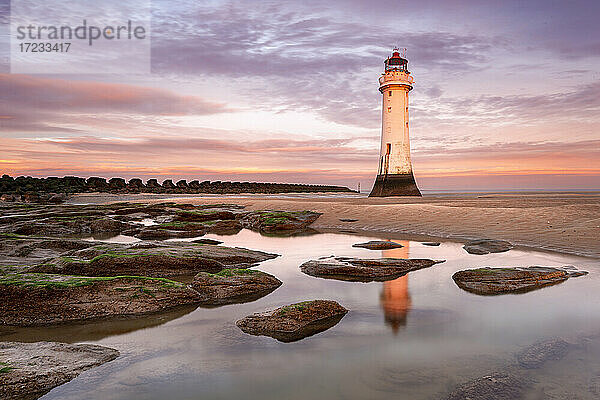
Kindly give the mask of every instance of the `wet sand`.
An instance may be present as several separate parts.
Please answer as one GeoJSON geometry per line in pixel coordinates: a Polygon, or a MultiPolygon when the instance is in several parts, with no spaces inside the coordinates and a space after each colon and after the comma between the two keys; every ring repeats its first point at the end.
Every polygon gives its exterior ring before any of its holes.
{"type": "MultiPolygon", "coordinates": [[[[486,238],[506,240],[516,245],[586,256],[600,258],[600,192],[588,193],[503,193],[427,195],[421,198],[368,198],[364,196],[344,197],[333,195],[329,197],[313,196],[224,195],[220,196],[153,196],[143,195],[143,199],[132,195],[115,196],[100,194],[93,200],[101,202],[124,201],[174,201],[198,204],[233,203],[244,205],[249,209],[313,210],[324,214],[312,225],[318,230],[331,231],[350,230],[390,238],[406,238],[408,234],[459,240],[486,238]],[[359,220],[355,222],[341,222],[339,218],[359,220]]],[[[79,202],[91,198],[89,194],[76,196],[72,201],[79,202]]]]}

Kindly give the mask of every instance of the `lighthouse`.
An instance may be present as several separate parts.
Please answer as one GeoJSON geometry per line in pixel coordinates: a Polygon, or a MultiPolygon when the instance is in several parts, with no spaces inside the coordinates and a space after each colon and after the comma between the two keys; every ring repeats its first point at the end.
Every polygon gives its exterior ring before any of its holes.
{"type": "Polygon", "coordinates": [[[410,157],[409,128],[409,92],[413,87],[413,78],[408,70],[408,60],[400,56],[396,47],[391,56],[384,61],[385,69],[379,80],[379,91],[383,94],[382,105],[382,121],[381,142],[377,177],[369,197],[406,196],[421,196],[413,175],[410,157]]]}

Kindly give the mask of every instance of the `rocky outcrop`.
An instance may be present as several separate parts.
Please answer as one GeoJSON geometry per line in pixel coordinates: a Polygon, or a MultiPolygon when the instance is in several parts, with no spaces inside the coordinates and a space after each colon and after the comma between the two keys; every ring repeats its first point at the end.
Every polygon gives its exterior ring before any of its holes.
{"type": "Polygon", "coordinates": [[[32,265],[41,264],[58,257],[63,254],[74,251],[81,250],[94,246],[94,242],[72,239],[48,238],[39,238],[16,235],[11,235],[5,234],[0,236],[0,265],[32,265]]]}
{"type": "Polygon", "coordinates": [[[86,344],[73,344],[49,342],[26,343],[8,342],[0,342],[0,398],[7,400],[37,399],[55,387],[63,384],[73,379],[84,371],[111,361],[117,358],[120,354],[117,350],[101,346],[86,344]]]}
{"type": "Polygon", "coordinates": [[[134,236],[143,240],[162,240],[174,238],[193,238],[209,233],[224,235],[237,234],[241,229],[246,228],[265,233],[284,234],[308,233],[307,227],[321,214],[308,211],[297,212],[269,211],[248,212],[243,210],[243,206],[228,204],[200,205],[167,203],[152,204],[130,203],[116,203],[105,205],[59,206],[45,207],[33,204],[25,215],[20,206],[0,206],[7,214],[5,218],[0,219],[0,233],[43,236],[81,236],[107,233],[134,236]]]}
{"type": "Polygon", "coordinates": [[[390,241],[369,241],[369,242],[353,244],[352,247],[361,248],[365,248],[371,250],[385,250],[399,248],[404,247],[403,245],[390,241]]]}
{"type": "Polygon", "coordinates": [[[527,381],[521,376],[510,371],[497,372],[472,380],[461,385],[454,390],[451,394],[446,397],[446,400],[514,400],[523,399],[527,387],[527,381]]]}
{"type": "Polygon", "coordinates": [[[196,226],[188,225],[184,228],[178,227],[168,224],[160,224],[162,225],[149,226],[135,232],[126,232],[131,234],[135,237],[144,240],[164,240],[174,238],[192,238],[202,236],[208,232],[208,231],[204,225],[200,224],[196,226]]]}
{"type": "Polygon", "coordinates": [[[320,213],[309,211],[297,211],[293,212],[281,211],[256,211],[244,214],[240,221],[244,228],[267,233],[286,231],[300,231],[305,229],[319,218],[320,213]]]}
{"type": "Polygon", "coordinates": [[[301,271],[306,274],[317,277],[349,281],[371,282],[372,281],[385,281],[395,279],[408,273],[420,269],[430,267],[443,261],[439,260],[419,259],[404,259],[392,258],[370,259],[359,259],[347,257],[328,257],[317,260],[313,260],[306,262],[300,266],[301,271]]]}
{"type": "Polygon", "coordinates": [[[530,397],[532,393],[529,389],[533,386],[527,370],[542,367],[546,362],[559,360],[566,356],[573,345],[560,338],[552,338],[537,342],[525,348],[516,354],[517,364],[510,363],[500,370],[472,380],[458,386],[451,394],[446,397],[447,400],[461,400],[465,399],[482,400],[507,400],[531,398],[538,398],[538,396],[530,397]]]}
{"type": "Polygon", "coordinates": [[[111,178],[108,182],[110,189],[115,190],[125,189],[127,185],[125,179],[121,178],[111,178]]]}
{"type": "Polygon", "coordinates": [[[236,322],[236,325],[244,332],[252,335],[261,336],[268,336],[283,342],[293,342],[326,330],[334,326],[344,317],[348,310],[343,307],[335,301],[327,300],[313,300],[294,304],[278,308],[274,310],[250,315],[236,322]]]}
{"type": "Polygon", "coordinates": [[[5,225],[0,228],[3,232],[24,235],[51,236],[66,236],[102,233],[117,233],[124,230],[133,228],[136,226],[105,216],[96,216],[91,213],[88,215],[52,215],[36,219],[25,220],[25,218],[10,225],[5,225]]]}
{"type": "Polygon", "coordinates": [[[568,270],[563,268],[531,266],[533,267],[516,267],[496,268],[488,267],[458,271],[452,277],[456,284],[462,289],[469,292],[481,295],[494,295],[510,293],[523,293],[560,283],[571,277],[584,275],[587,272],[568,270]]]}
{"type": "Polygon", "coordinates": [[[553,338],[537,342],[518,353],[516,357],[519,364],[522,368],[529,369],[534,369],[539,368],[548,361],[562,359],[568,352],[571,344],[560,338],[553,338]]]}
{"type": "Polygon", "coordinates": [[[220,272],[215,274],[206,273],[202,272],[196,275],[191,285],[193,289],[199,293],[202,304],[208,306],[218,306],[227,304],[242,303],[253,301],[265,296],[281,286],[282,282],[270,274],[255,270],[247,269],[225,269],[220,272]]]}
{"type": "Polygon", "coordinates": [[[204,244],[213,245],[218,245],[224,243],[221,241],[212,239],[204,238],[200,238],[202,239],[197,239],[192,241],[192,243],[204,244]]]}
{"type": "Polygon", "coordinates": [[[21,326],[29,326],[62,323],[68,322],[154,313],[180,306],[199,303],[198,293],[181,283],[161,278],[153,278],[134,276],[90,277],[36,273],[6,273],[0,276],[0,298],[2,298],[2,315],[0,325],[21,326]]]}
{"type": "Polygon", "coordinates": [[[176,187],[172,181],[171,179],[167,179],[162,182],[162,188],[167,189],[173,189],[176,187]]]}
{"type": "Polygon", "coordinates": [[[468,241],[463,247],[467,252],[471,254],[482,255],[493,253],[505,252],[513,248],[512,244],[506,241],[501,240],[485,239],[477,239],[479,240],[468,241]]]}
{"type": "Polygon", "coordinates": [[[199,272],[218,272],[227,267],[246,268],[279,256],[274,254],[240,248],[190,243],[172,243],[149,243],[125,245],[117,244],[107,244],[97,245],[83,250],[72,252],[67,256],[58,257],[49,263],[32,268],[29,272],[57,273],[61,274],[93,276],[139,275],[157,277],[163,277],[195,274],[199,272]]]}
{"type": "Polygon", "coordinates": [[[236,220],[236,213],[229,210],[211,209],[200,209],[198,210],[181,210],[177,212],[174,218],[174,221],[181,222],[202,222],[220,220],[236,220]]]}

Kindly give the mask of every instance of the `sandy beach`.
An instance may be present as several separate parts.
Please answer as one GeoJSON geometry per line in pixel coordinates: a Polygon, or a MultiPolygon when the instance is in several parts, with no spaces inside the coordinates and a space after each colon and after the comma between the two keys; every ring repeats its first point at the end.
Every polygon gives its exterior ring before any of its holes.
{"type": "Polygon", "coordinates": [[[106,202],[129,200],[146,202],[171,201],[197,204],[232,203],[244,205],[249,209],[313,210],[324,214],[312,225],[316,229],[326,231],[351,230],[360,233],[369,233],[392,239],[418,235],[459,240],[486,238],[507,240],[516,245],[591,257],[600,258],[600,192],[587,193],[504,193],[427,195],[421,198],[387,198],[347,197],[336,196],[322,197],[239,195],[201,197],[195,196],[177,196],[127,195],[123,196],[100,194],[95,198],[89,194],[74,196],[73,202],[101,201],[106,202]],[[341,222],[339,218],[359,220],[355,222],[341,222]]]}

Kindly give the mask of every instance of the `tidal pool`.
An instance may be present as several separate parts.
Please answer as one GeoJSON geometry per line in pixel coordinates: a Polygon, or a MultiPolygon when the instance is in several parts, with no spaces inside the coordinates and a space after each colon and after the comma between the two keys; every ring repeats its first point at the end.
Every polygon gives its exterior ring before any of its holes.
{"type": "Polygon", "coordinates": [[[457,385],[515,363],[515,353],[539,340],[559,336],[578,344],[561,361],[549,361],[540,369],[528,371],[532,378],[527,398],[597,398],[600,394],[600,295],[599,264],[598,260],[521,249],[481,256],[467,254],[458,242],[444,242],[437,248],[413,241],[395,240],[405,246],[395,250],[375,251],[351,247],[356,243],[377,239],[366,236],[327,233],[292,237],[266,237],[247,230],[231,236],[205,235],[231,245],[277,253],[282,256],[261,264],[255,268],[270,273],[283,281],[283,286],[255,302],[212,308],[189,308],[146,318],[47,328],[19,329],[3,333],[0,339],[28,341],[47,340],[94,343],[118,349],[122,354],[117,360],[86,372],[74,380],[51,391],[43,399],[96,399],[100,400],[163,399],[389,399],[423,399],[442,398],[457,385]],[[249,314],[304,300],[333,299],[350,310],[340,322],[329,330],[293,343],[281,343],[271,338],[246,335],[234,325],[237,320],[249,314]],[[468,293],[457,287],[450,276],[458,270],[482,266],[526,266],[531,265],[561,266],[574,265],[591,273],[560,284],[520,295],[480,296],[468,293]],[[387,282],[361,283],[315,278],[302,274],[298,267],[305,261],[329,255],[363,257],[386,257],[446,259],[444,263],[387,282]]]}

